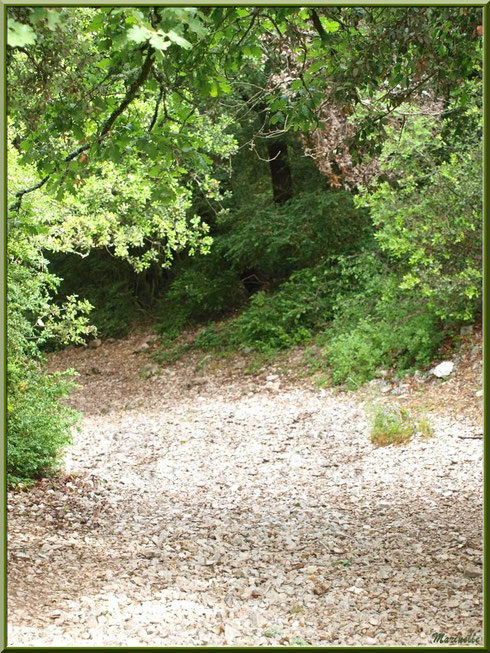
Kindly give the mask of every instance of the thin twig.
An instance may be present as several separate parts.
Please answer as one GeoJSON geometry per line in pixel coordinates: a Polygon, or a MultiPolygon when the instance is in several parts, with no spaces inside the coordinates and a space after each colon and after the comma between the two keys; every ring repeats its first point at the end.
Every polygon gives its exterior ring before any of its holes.
{"type": "Polygon", "coordinates": [[[159,109],[164,93],[164,88],[162,85],[160,88],[160,92],[157,100],[155,106],[154,112],[148,128],[148,132],[151,132],[155,124],[158,117],[159,109]]]}

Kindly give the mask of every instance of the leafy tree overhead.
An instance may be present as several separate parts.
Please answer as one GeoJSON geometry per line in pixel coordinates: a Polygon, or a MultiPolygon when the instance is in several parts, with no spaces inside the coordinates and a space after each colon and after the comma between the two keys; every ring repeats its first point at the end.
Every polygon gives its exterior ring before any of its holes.
{"type": "MultiPolygon", "coordinates": [[[[371,97],[370,108],[355,130],[355,146],[376,147],[375,134],[382,134],[387,115],[403,102],[423,91],[467,101],[457,82],[478,72],[474,64],[480,58],[481,44],[477,29],[482,12],[473,8],[365,8],[211,7],[202,9],[177,7],[106,7],[73,9],[9,8],[11,114],[16,125],[15,137],[26,161],[34,161],[44,183],[55,189],[71,188],[104,161],[120,162],[134,155],[145,162],[155,195],[165,190],[168,181],[181,182],[189,170],[205,179],[212,163],[196,124],[202,112],[214,117],[225,112],[238,120],[242,113],[259,107],[265,129],[259,135],[270,136],[270,126],[280,124],[282,129],[307,131],[320,123],[324,107],[341,108],[347,116],[360,103],[371,97]],[[19,102],[15,94],[30,88],[33,92],[29,103],[19,102]]],[[[26,189],[19,189],[17,204],[26,189]]]]}

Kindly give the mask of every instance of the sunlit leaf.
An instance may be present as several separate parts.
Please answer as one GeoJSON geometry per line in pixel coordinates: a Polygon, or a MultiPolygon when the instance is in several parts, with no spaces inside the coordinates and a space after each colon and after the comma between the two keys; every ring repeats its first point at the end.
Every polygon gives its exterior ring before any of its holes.
{"type": "Polygon", "coordinates": [[[165,34],[171,41],[180,46],[186,49],[192,48],[192,44],[188,41],[172,30],[171,30],[165,34]]]}
{"type": "Polygon", "coordinates": [[[142,43],[150,39],[151,33],[148,29],[139,25],[133,25],[127,32],[127,37],[128,39],[137,43],[142,43]]]}
{"type": "Polygon", "coordinates": [[[9,17],[8,22],[8,28],[7,41],[9,46],[16,47],[23,47],[27,45],[34,44],[36,40],[36,35],[30,25],[21,23],[9,17]]]}

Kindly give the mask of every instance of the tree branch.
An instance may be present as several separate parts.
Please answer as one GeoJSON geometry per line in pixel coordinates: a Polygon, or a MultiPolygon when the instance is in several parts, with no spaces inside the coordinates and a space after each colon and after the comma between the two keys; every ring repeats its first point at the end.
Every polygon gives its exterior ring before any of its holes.
{"type": "Polygon", "coordinates": [[[328,49],[330,55],[333,56],[335,52],[329,43],[329,38],[326,32],[316,11],[314,8],[310,8],[310,16],[315,29],[320,37],[322,45],[328,49]]]}
{"type": "Polygon", "coordinates": [[[50,175],[46,175],[40,182],[33,186],[28,188],[17,192],[14,196],[18,198],[16,202],[8,207],[10,211],[18,211],[20,208],[23,196],[36,190],[42,187],[49,179],[50,175]]]}
{"type": "Polygon", "coordinates": [[[235,47],[238,48],[244,40],[254,25],[257,14],[256,12],[252,12],[252,16],[251,21],[249,25],[235,47]]]}
{"type": "Polygon", "coordinates": [[[146,58],[139,75],[129,88],[122,103],[117,107],[105,122],[98,137],[98,142],[101,142],[110,130],[117,119],[124,111],[130,103],[134,100],[139,89],[144,83],[148,77],[153,61],[154,50],[150,45],[146,58]]]}
{"type": "Polygon", "coordinates": [[[151,120],[148,127],[148,132],[151,132],[156,122],[158,117],[160,104],[162,100],[164,93],[164,89],[161,85],[159,95],[155,104],[154,112],[151,120]]]}
{"type": "MultiPolygon", "coordinates": [[[[138,76],[130,86],[122,102],[112,113],[104,123],[97,137],[97,142],[101,143],[112,127],[117,119],[135,98],[140,88],[146,80],[149,74],[153,61],[154,49],[150,46],[145,60],[138,76]]],[[[11,211],[19,211],[24,194],[25,195],[34,191],[42,187],[50,179],[52,172],[41,180],[38,184],[23,190],[16,192],[15,196],[18,200],[8,208],[11,211]]],[[[66,163],[70,162],[82,153],[90,148],[90,144],[88,143],[77,148],[67,155],[62,161],[66,163]]]]}
{"type": "Polygon", "coordinates": [[[318,15],[315,9],[310,8],[310,16],[312,20],[312,22],[322,41],[326,41],[327,39],[327,35],[322,25],[318,15]]]}

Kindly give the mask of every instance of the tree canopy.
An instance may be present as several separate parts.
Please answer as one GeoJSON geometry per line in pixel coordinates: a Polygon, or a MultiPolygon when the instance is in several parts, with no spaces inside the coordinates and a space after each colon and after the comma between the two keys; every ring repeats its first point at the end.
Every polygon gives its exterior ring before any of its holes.
{"type": "MultiPolygon", "coordinates": [[[[342,114],[337,119],[356,113],[355,128],[348,144],[358,157],[381,146],[375,136],[382,135],[390,115],[407,99],[424,96],[457,101],[459,110],[470,101],[465,81],[479,77],[481,12],[466,8],[381,8],[211,7],[203,8],[165,7],[102,7],[95,8],[9,8],[9,115],[23,162],[34,162],[43,183],[60,193],[70,191],[107,161],[145,172],[154,197],[170,203],[192,176],[205,184],[212,170],[213,156],[226,156],[234,149],[230,139],[220,137],[224,121],[241,121],[245,115],[256,112],[261,117],[254,138],[285,130],[309,132],[333,112],[342,114]]],[[[29,189],[17,189],[15,209],[29,189]]]]}

